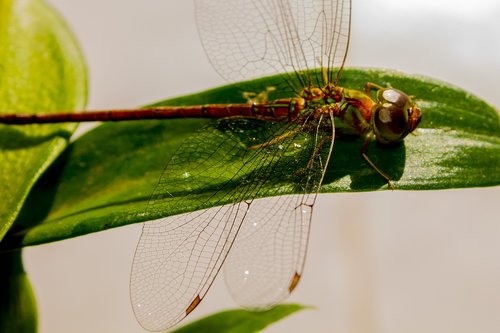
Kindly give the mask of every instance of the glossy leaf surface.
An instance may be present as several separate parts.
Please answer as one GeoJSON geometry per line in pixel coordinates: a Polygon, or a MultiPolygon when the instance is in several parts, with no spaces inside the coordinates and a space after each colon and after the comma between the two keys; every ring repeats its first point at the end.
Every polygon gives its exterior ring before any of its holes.
{"type": "MultiPolygon", "coordinates": [[[[206,126],[211,126],[211,120],[193,119],[180,119],[165,121],[137,121],[102,125],[74,142],[40,182],[30,197],[27,205],[33,209],[23,211],[21,222],[26,228],[22,232],[10,235],[5,247],[14,247],[45,243],[169,215],[173,215],[199,208],[200,199],[214,194],[214,188],[209,186],[199,190],[196,196],[186,194],[182,205],[166,203],[160,210],[145,213],[146,204],[166,164],[180,145],[206,126]]],[[[498,185],[500,181],[500,127],[497,111],[486,103],[458,88],[426,78],[409,76],[390,71],[346,69],[343,74],[342,86],[361,89],[366,81],[392,86],[416,96],[423,113],[422,123],[414,135],[409,135],[400,146],[387,148],[371,143],[368,153],[378,166],[393,178],[396,190],[422,190],[490,186],[498,185]]],[[[360,156],[361,140],[342,140],[338,138],[335,143],[333,154],[321,192],[375,191],[387,188],[387,184],[360,156]]],[[[273,77],[227,86],[193,95],[169,100],[159,103],[163,105],[188,105],[210,103],[242,102],[242,91],[260,91],[273,84],[273,77]]],[[[282,194],[290,194],[291,187],[284,184],[282,194]]],[[[271,99],[285,96],[274,94],[271,99]]],[[[193,156],[193,164],[197,157],[193,156]]]]}
{"type": "MultiPolygon", "coordinates": [[[[85,105],[87,92],[86,68],[78,46],[68,28],[58,15],[43,1],[34,0],[22,1],[0,0],[0,112],[5,113],[82,109],[85,105]]],[[[25,127],[0,125],[0,198],[0,241],[4,236],[16,218],[30,189],[43,172],[67,146],[68,140],[76,126],[71,124],[25,127]]]]}
{"type": "Polygon", "coordinates": [[[259,332],[269,325],[305,308],[304,306],[296,304],[283,304],[266,311],[249,311],[240,309],[236,310],[230,310],[217,313],[203,318],[197,321],[193,322],[173,331],[172,333],[210,332],[231,333],[246,333],[259,332]]]}

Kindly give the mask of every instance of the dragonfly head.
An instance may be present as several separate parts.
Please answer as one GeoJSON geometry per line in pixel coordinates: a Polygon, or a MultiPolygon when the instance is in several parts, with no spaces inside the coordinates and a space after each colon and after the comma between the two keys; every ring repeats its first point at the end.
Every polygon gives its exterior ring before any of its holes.
{"type": "Polygon", "coordinates": [[[421,110],[415,104],[413,97],[408,96],[403,92],[393,88],[384,88],[378,90],[377,95],[378,102],[373,110],[371,121],[376,138],[378,142],[386,144],[397,142],[405,138],[410,133],[416,129],[421,120],[421,110]]]}

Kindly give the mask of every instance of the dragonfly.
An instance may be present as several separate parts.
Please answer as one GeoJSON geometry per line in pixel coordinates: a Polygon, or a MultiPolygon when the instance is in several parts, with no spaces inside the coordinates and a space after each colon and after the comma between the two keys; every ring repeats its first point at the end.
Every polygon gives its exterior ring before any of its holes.
{"type": "Polygon", "coordinates": [[[238,104],[212,104],[192,106],[163,106],[134,110],[110,110],[69,113],[25,114],[0,114],[0,123],[23,125],[63,122],[105,121],[182,118],[213,118],[217,119],[181,145],[166,166],[149,200],[147,211],[159,211],[164,204],[182,205],[186,194],[201,202],[189,213],[163,218],[145,223],[133,260],[130,281],[131,302],[136,318],[145,330],[163,331],[175,325],[193,311],[204,298],[224,264],[226,284],[236,302],[251,309],[266,309],[283,301],[297,286],[303,274],[313,209],[332,156],[336,133],[336,119],[342,130],[363,137],[360,156],[391,186],[391,180],[367,155],[368,144],[375,140],[382,145],[401,141],[419,125],[422,115],[414,97],[394,88],[367,82],[363,91],[342,87],[338,85],[346,59],[349,43],[352,5],[350,0],[194,0],[199,33],[206,53],[213,66],[225,80],[232,82],[273,74],[277,75],[276,84],[263,94],[247,95],[249,102],[238,104]],[[273,90],[289,93],[296,97],[270,100],[266,97],[273,90]],[[201,188],[213,188],[209,195],[203,194],[201,188]]]}

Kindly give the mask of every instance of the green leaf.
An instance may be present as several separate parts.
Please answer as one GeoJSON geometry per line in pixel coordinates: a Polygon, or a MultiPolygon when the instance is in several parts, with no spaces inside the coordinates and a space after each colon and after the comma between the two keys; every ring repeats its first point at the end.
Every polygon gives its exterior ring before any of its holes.
{"type": "Polygon", "coordinates": [[[186,325],[172,332],[173,333],[207,332],[230,333],[246,333],[259,332],[271,324],[280,320],[296,312],[308,308],[301,305],[295,304],[285,304],[276,306],[269,310],[265,311],[230,310],[217,313],[186,325]]]}
{"type": "MultiPolygon", "coordinates": [[[[137,121],[102,125],[75,141],[66,152],[40,181],[30,196],[20,219],[25,229],[9,235],[5,248],[33,245],[69,238],[141,221],[150,220],[163,215],[172,215],[200,208],[203,199],[213,195],[215,187],[192,184],[198,188],[197,194],[184,192],[182,206],[176,201],[166,202],[159,211],[145,211],[148,200],[166,164],[182,142],[190,142],[198,130],[213,121],[198,119],[180,119],[164,121],[137,121]]],[[[369,148],[369,154],[379,167],[393,178],[396,189],[403,190],[439,189],[498,185],[500,181],[500,125],[497,111],[484,102],[462,90],[440,82],[390,71],[346,69],[341,84],[346,87],[362,89],[364,82],[369,81],[384,85],[389,84],[417,97],[417,102],[423,112],[423,120],[416,134],[406,138],[404,144],[390,148],[378,147],[374,142],[369,148]]],[[[386,182],[363,161],[360,155],[362,140],[349,141],[336,140],[331,162],[321,192],[373,191],[387,188],[386,182]]],[[[272,77],[216,89],[189,96],[163,101],[162,105],[184,105],[210,103],[242,102],[242,91],[261,91],[275,82],[272,77]]],[[[282,194],[292,193],[293,186],[284,186],[282,194]]],[[[219,144],[216,139],[204,143],[208,146],[219,144]]],[[[193,156],[189,163],[197,163],[197,156],[193,156]]],[[[279,94],[269,98],[285,97],[279,94]]]]}
{"type": "Polygon", "coordinates": [[[0,266],[2,269],[0,276],[0,332],[32,333],[37,331],[38,316],[35,297],[31,285],[22,265],[21,251],[14,251],[12,252],[0,253],[0,266]]]}
{"type": "MultiPolygon", "coordinates": [[[[0,112],[7,113],[52,110],[71,110],[84,107],[87,93],[86,70],[79,48],[65,24],[57,14],[44,1],[34,0],[21,1],[7,0],[0,0],[0,112]]],[[[32,127],[12,127],[0,124],[0,198],[0,240],[3,238],[15,220],[31,188],[39,177],[64,149],[67,145],[67,141],[75,128],[73,124],[32,127]]]]}

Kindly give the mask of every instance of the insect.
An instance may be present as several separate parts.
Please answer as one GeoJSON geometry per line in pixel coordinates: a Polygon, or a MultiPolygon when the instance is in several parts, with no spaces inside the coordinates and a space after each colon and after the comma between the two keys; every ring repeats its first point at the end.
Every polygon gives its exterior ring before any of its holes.
{"type": "Polygon", "coordinates": [[[336,131],[335,118],[341,124],[342,130],[364,137],[360,155],[391,186],[391,179],[371,161],[367,154],[368,144],[374,140],[384,145],[400,141],[417,128],[422,116],[412,97],[396,89],[367,83],[363,92],[338,86],[348,49],[350,32],[351,0],[252,0],[195,0],[200,36],[209,59],[222,77],[231,82],[279,72],[277,83],[271,90],[290,92],[296,97],[273,100],[253,96],[251,103],[173,107],[159,107],[137,110],[119,110],[27,115],[0,115],[0,123],[17,124],[37,124],[54,122],[159,119],[191,117],[205,117],[218,119],[183,144],[168,163],[150,199],[147,210],[160,210],[165,202],[181,206],[186,193],[200,202],[199,207],[215,207],[207,209],[192,208],[193,212],[145,223],[135,254],[130,280],[131,300],[136,317],[145,330],[160,331],[168,329],[192,312],[205,296],[224,262],[226,282],[233,297],[239,304],[251,308],[268,308],[284,300],[296,287],[303,273],[313,207],[332,156],[336,131]],[[210,187],[214,190],[208,194],[198,189],[210,187]]]}
{"type": "Polygon", "coordinates": [[[342,88],[337,85],[345,60],[349,41],[351,1],[215,1],[197,0],[196,5],[200,35],[209,58],[220,74],[230,81],[276,72],[283,73],[276,89],[292,91],[297,98],[252,104],[248,117],[225,117],[183,145],[167,166],[150,202],[150,209],[160,206],[163,200],[175,200],[175,192],[188,191],[196,195],[196,188],[183,188],[182,177],[194,178],[194,182],[215,187],[214,196],[200,199],[217,207],[146,223],[135,256],[131,278],[132,304],[137,317],[145,328],[156,331],[170,327],[190,313],[203,299],[224,262],[226,283],[233,297],[238,303],[250,308],[267,308],[284,300],[296,287],[303,273],[313,206],[331,157],[335,136],[334,118],[339,118],[349,129],[366,138],[361,154],[385,179],[390,179],[371,162],[366,154],[368,143],[374,138],[383,144],[399,141],[418,126],[421,115],[412,98],[398,90],[367,83],[365,92],[342,88]],[[283,175],[293,184],[296,195],[278,196],[285,185],[275,179],[283,179],[283,175]],[[233,165],[236,158],[236,168],[225,172],[226,165],[233,165]],[[265,196],[273,196],[273,200],[255,200],[265,196]],[[370,90],[376,90],[376,100],[371,98],[370,90]],[[194,164],[189,161],[193,156],[199,156],[194,164]],[[320,64],[321,71],[310,71],[320,64]],[[211,142],[220,142],[216,148],[211,142]]]}

